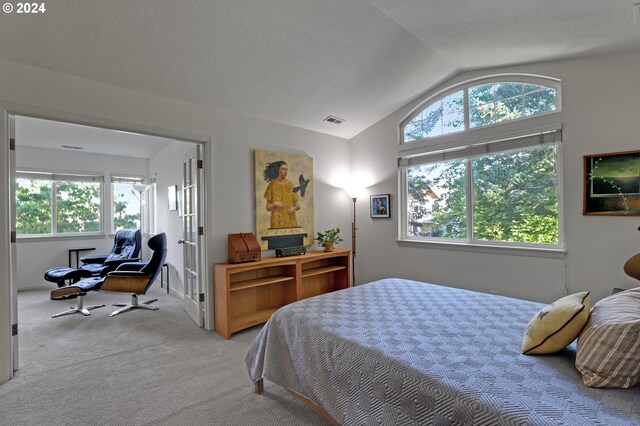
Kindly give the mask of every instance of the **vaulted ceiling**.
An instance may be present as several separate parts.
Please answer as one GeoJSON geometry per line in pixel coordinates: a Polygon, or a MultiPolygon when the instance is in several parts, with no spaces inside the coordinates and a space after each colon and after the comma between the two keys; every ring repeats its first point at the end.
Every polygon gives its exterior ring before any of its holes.
{"type": "Polygon", "coordinates": [[[461,70],[627,50],[640,50],[640,23],[635,23],[633,4],[639,0],[211,0],[58,0],[46,2],[44,13],[27,15],[4,13],[0,16],[0,58],[92,80],[343,137],[348,139],[380,120],[447,77],[461,70]],[[331,114],[346,120],[339,126],[322,120],[331,114]]]}

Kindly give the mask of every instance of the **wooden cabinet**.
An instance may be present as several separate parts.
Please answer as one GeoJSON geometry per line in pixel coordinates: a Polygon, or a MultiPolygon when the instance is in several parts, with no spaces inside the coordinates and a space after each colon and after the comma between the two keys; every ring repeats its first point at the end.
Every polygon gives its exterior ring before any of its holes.
{"type": "Polygon", "coordinates": [[[238,264],[222,263],[214,264],[214,282],[215,330],[227,339],[231,338],[232,333],[266,322],[277,309],[295,301],[349,287],[351,274],[350,250],[343,249],[330,252],[310,251],[303,255],[278,258],[264,258],[258,262],[242,263],[238,264]]]}

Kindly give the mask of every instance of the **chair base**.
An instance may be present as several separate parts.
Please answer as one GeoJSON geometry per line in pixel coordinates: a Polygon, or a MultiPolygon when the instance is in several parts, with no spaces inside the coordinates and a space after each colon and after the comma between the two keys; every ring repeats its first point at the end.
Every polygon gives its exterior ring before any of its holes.
{"type": "Polygon", "coordinates": [[[137,294],[132,294],[131,304],[113,304],[113,306],[120,306],[121,308],[109,314],[108,316],[111,317],[130,310],[137,309],[157,310],[160,309],[156,306],[148,306],[148,304],[152,303],[157,301],[159,299],[153,299],[143,302],[139,303],[137,294]]]}
{"type": "Polygon", "coordinates": [[[86,293],[77,294],[78,298],[77,306],[70,307],[70,309],[54,315],[53,314],[52,318],[68,315],[76,313],[80,313],[86,316],[91,315],[90,310],[103,307],[106,305],[93,305],[84,307],[83,302],[84,297],[86,293]]]}

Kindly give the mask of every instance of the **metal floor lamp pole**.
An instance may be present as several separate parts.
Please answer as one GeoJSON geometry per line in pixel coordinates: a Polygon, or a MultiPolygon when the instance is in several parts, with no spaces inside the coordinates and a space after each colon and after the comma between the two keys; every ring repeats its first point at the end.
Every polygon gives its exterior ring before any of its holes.
{"type": "Polygon", "coordinates": [[[355,266],[356,246],[356,228],[357,230],[356,223],[356,203],[357,197],[352,197],[353,205],[353,210],[352,233],[352,285],[355,286],[355,266]]]}

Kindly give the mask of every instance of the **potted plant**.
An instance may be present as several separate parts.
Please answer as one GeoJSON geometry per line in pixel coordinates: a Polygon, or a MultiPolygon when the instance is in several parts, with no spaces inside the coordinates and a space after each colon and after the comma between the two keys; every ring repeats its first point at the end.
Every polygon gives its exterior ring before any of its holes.
{"type": "Polygon", "coordinates": [[[329,229],[322,233],[321,232],[317,232],[316,240],[319,246],[324,248],[325,251],[333,251],[336,244],[343,240],[339,236],[340,231],[339,227],[334,229],[329,229]]]}

